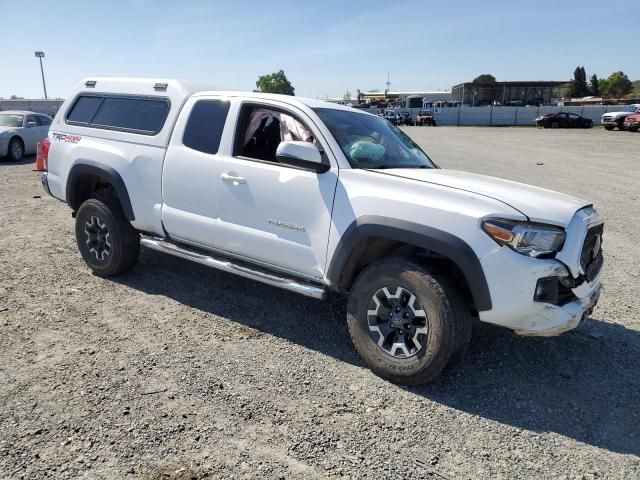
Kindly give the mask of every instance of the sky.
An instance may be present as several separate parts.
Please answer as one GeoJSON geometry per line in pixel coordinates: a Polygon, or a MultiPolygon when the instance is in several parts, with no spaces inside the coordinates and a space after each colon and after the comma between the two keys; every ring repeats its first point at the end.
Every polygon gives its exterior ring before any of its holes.
{"type": "Polygon", "coordinates": [[[633,80],[640,79],[640,63],[636,37],[640,29],[640,0],[516,0],[396,1],[370,0],[272,1],[237,0],[203,1],[104,0],[88,1],[0,0],[1,23],[0,60],[0,97],[8,98],[12,94],[27,98],[43,98],[39,65],[33,51],[45,51],[44,66],[49,97],[65,97],[83,77],[120,76],[186,79],[205,82],[224,88],[252,90],[258,76],[283,69],[299,95],[316,98],[341,97],[347,91],[384,89],[389,71],[392,91],[427,91],[450,90],[452,85],[471,80],[481,73],[492,73],[499,81],[520,80],[570,80],[577,65],[584,65],[588,75],[595,73],[601,78],[621,69],[633,80]]]}

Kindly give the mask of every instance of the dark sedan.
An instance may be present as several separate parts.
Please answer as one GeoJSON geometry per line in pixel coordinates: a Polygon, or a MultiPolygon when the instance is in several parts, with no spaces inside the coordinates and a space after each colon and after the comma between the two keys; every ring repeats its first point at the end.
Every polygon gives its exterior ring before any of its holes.
{"type": "Polygon", "coordinates": [[[558,113],[553,113],[535,118],[536,126],[547,128],[590,128],[594,125],[592,120],[573,113],[560,112],[558,113]]]}

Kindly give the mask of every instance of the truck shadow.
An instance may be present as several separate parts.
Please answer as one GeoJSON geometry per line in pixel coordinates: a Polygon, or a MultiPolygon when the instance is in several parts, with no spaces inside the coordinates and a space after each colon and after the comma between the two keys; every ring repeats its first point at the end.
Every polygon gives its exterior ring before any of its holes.
{"type": "MultiPolygon", "coordinates": [[[[593,318],[583,323],[577,330],[556,338],[521,338],[506,330],[483,324],[478,325],[464,365],[432,385],[407,388],[410,393],[456,409],[520,429],[536,432],[554,432],[593,446],[624,454],[640,455],[640,332],[593,318]]],[[[366,367],[354,352],[345,323],[345,300],[337,296],[322,302],[223,273],[152,251],[142,250],[139,264],[131,273],[112,280],[150,294],[167,296],[182,304],[279,337],[357,366],[366,367]]],[[[390,383],[389,396],[397,390],[390,383]]]]}

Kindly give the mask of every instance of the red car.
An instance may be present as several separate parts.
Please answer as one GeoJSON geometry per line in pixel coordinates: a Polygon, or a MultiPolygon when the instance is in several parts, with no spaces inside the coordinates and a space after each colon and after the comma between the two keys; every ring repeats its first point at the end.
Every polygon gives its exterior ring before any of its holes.
{"type": "Polygon", "coordinates": [[[634,132],[638,131],[640,128],[640,113],[635,113],[626,117],[624,121],[624,128],[629,131],[634,132]]]}

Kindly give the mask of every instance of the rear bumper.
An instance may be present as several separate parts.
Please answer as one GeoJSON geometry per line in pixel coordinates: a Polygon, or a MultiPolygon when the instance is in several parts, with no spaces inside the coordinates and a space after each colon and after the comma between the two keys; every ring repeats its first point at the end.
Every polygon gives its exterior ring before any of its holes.
{"type": "Polygon", "coordinates": [[[43,172],[42,174],[41,172],[41,180],[42,186],[46,193],[52,196],[53,196],[50,190],[48,183],[48,176],[47,172],[43,172]]]}

